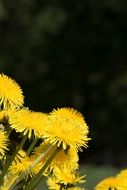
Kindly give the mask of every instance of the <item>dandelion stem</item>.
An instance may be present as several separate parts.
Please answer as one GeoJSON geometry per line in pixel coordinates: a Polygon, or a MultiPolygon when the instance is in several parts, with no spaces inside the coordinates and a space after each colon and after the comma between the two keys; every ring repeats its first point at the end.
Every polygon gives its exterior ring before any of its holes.
{"type": "Polygon", "coordinates": [[[28,157],[29,155],[33,149],[36,144],[38,140],[38,138],[36,139],[34,139],[28,149],[26,153],[27,155],[28,157]]]}
{"type": "Polygon", "coordinates": [[[44,156],[45,157],[47,153],[51,150],[53,146],[51,145],[49,145],[47,149],[40,155],[39,155],[27,170],[22,173],[19,177],[13,184],[10,189],[11,190],[15,190],[15,188],[20,181],[29,174],[32,169],[41,161],[41,158],[42,160],[44,156]]]}
{"type": "Polygon", "coordinates": [[[37,186],[39,182],[40,182],[43,177],[42,175],[43,173],[49,165],[56,155],[60,150],[61,149],[57,147],[51,156],[45,163],[41,169],[35,177],[35,178],[32,179],[28,185],[28,186],[25,187],[24,190],[32,190],[36,187],[34,186],[37,186]]]}
{"type": "Polygon", "coordinates": [[[9,189],[15,180],[17,176],[16,174],[8,174],[7,173],[6,178],[4,182],[6,183],[2,186],[3,190],[4,188],[9,190],[9,189]]]}
{"type": "MultiPolygon", "coordinates": [[[[14,189],[14,190],[18,190],[22,188],[24,186],[25,182],[23,181],[17,185],[14,189]]],[[[11,188],[8,190],[12,190],[12,186],[11,188]]]]}
{"type": "Polygon", "coordinates": [[[37,159],[31,164],[30,169],[30,170],[35,167],[35,165],[39,163],[43,158],[44,157],[45,157],[47,153],[51,150],[53,146],[52,145],[49,145],[48,149],[47,147],[47,150],[37,157],[37,159]]]}
{"type": "Polygon", "coordinates": [[[7,159],[7,161],[4,168],[0,177],[0,187],[3,183],[3,179],[8,170],[14,159],[19,150],[22,148],[27,138],[27,134],[26,137],[25,135],[17,148],[13,154],[10,158],[7,157],[6,161],[7,159]]]}

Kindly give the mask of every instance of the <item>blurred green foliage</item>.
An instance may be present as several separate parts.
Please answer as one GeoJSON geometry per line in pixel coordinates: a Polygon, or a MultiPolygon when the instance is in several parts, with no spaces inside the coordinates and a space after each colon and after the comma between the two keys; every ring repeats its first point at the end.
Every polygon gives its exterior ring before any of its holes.
{"type": "Polygon", "coordinates": [[[123,0],[107,0],[103,1],[95,0],[66,0],[62,1],[54,0],[0,0],[0,72],[3,72],[16,80],[20,84],[23,89],[25,97],[25,105],[33,109],[48,112],[54,108],[66,106],[74,107],[83,113],[90,128],[90,136],[93,138],[89,144],[89,149],[81,154],[81,160],[91,162],[120,165],[127,165],[127,152],[126,148],[127,142],[127,80],[127,55],[126,51],[127,47],[127,2],[123,0]]]}

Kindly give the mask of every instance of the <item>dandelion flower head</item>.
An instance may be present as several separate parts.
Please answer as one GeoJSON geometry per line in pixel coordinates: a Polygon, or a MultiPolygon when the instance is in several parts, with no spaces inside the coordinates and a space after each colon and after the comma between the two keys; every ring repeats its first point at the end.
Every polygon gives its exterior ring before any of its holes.
{"type": "Polygon", "coordinates": [[[24,98],[22,90],[20,87],[14,80],[3,74],[0,74],[0,105],[3,105],[3,108],[6,109],[15,107],[18,108],[23,105],[24,101],[24,98]]]}
{"type": "Polygon", "coordinates": [[[51,164],[50,168],[52,168],[52,169],[56,167],[56,166],[59,167],[63,166],[63,164],[69,165],[67,166],[71,169],[76,169],[74,170],[78,169],[79,165],[78,163],[79,159],[77,151],[75,149],[69,148],[67,152],[65,150],[61,149],[56,155],[51,164]]]}
{"type": "Polygon", "coordinates": [[[41,167],[42,166],[38,164],[30,171],[29,169],[32,164],[34,160],[31,158],[27,156],[25,152],[21,150],[19,153],[20,154],[16,157],[15,161],[13,161],[11,166],[10,167],[9,172],[14,175],[17,175],[15,174],[19,175],[23,172],[27,170],[29,170],[29,174],[32,178],[35,174],[37,174],[41,167]]]}
{"type": "Polygon", "coordinates": [[[76,150],[81,149],[82,146],[87,147],[88,139],[89,141],[88,135],[88,131],[89,133],[88,127],[82,115],[77,111],[73,109],[69,108],[63,108],[55,110],[54,111],[50,113],[48,119],[48,123],[45,127],[45,132],[44,137],[48,139],[50,143],[54,144],[53,145],[57,144],[58,148],[60,146],[62,146],[64,150],[68,148],[68,147],[73,148],[77,149],[76,150]]]}
{"type": "Polygon", "coordinates": [[[48,189],[55,190],[60,190],[62,186],[62,189],[75,190],[86,190],[84,188],[73,186],[72,184],[72,187],[70,183],[70,189],[68,184],[68,186],[67,186],[61,183],[59,183],[59,182],[55,176],[50,176],[52,177],[48,177],[47,183],[48,187],[48,189]]]}
{"type": "Polygon", "coordinates": [[[36,138],[37,137],[41,137],[43,133],[43,127],[44,123],[47,118],[47,114],[38,112],[30,111],[29,109],[25,108],[20,110],[19,110],[13,115],[9,118],[9,122],[12,128],[16,130],[16,132],[19,132],[24,134],[24,135],[28,134],[28,138],[31,138],[32,134],[34,134],[36,138]]]}
{"type": "Polygon", "coordinates": [[[59,167],[55,167],[53,173],[56,178],[58,182],[58,183],[62,184],[66,187],[70,186],[75,185],[78,183],[83,183],[85,182],[84,177],[86,176],[79,176],[75,170],[70,169],[70,168],[69,166],[64,164],[63,166],[59,167]]]}
{"type": "Polygon", "coordinates": [[[108,189],[113,190],[117,190],[115,189],[120,190],[126,190],[127,188],[127,186],[124,185],[120,182],[122,182],[120,178],[119,180],[117,177],[111,177],[107,178],[103,180],[96,185],[95,190],[110,190],[108,189]]]}

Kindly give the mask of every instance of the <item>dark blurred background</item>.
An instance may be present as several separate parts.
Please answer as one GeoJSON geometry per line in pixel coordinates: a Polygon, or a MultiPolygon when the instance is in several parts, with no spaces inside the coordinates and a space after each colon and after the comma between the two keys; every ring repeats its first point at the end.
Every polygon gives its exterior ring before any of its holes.
{"type": "Polygon", "coordinates": [[[62,1],[56,0],[0,0],[0,73],[4,73],[13,78],[18,82],[24,91],[25,99],[25,106],[29,106],[31,110],[49,112],[54,108],[61,107],[73,107],[82,113],[85,117],[90,129],[90,136],[92,139],[89,143],[89,148],[80,154],[80,161],[85,163],[108,164],[119,166],[127,165],[127,1],[123,0],[107,0],[103,1],[97,0],[66,0],[62,1]]]}

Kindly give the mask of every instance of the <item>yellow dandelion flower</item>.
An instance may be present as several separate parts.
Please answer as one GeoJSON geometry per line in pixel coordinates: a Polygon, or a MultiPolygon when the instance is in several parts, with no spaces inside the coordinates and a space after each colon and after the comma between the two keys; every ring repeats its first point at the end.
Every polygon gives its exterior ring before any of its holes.
{"type": "Polygon", "coordinates": [[[85,182],[84,177],[86,176],[79,176],[75,170],[70,170],[70,167],[69,166],[64,164],[63,166],[59,167],[55,167],[53,171],[53,173],[57,180],[59,184],[64,185],[62,186],[69,187],[75,185],[78,183],[83,183],[85,182]]]}
{"type": "Polygon", "coordinates": [[[48,177],[47,181],[48,189],[55,190],[60,190],[60,186],[56,180],[56,178],[54,177],[48,177]]]}
{"type": "Polygon", "coordinates": [[[81,146],[87,147],[87,143],[89,139],[87,135],[88,135],[89,129],[88,131],[88,127],[83,117],[80,113],[73,109],[69,108],[60,108],[62,109],[55,110],[52,112],[50,114],[48,118],[48,122],[44,129],[45,131],[44,137],[48,139],[50,143],[54,145],[57,144],[58,147],[62,145],[62,146],[64,150],[68,148],[69,147],[76,149],[76,150],[81,149],[81,146]]]}
{"type": "Polygon", "coordinates": [[[65,107],[67,108],[59,108],[56,110],[54,109],[51,113],[54,117],[59,116],[57,117],[61,117],[61,115],[62,115],[67,118],[70,118],[68,119],[73,121],[75,118],[76,121],[81,123],[84,124],[84,118],[82,114],[76,110],[72,109],[74,108],[69,108],[65,107]]]}
{"type": "Polygon", "coordinates": [[[8,120],[11,116],[15,115],[16,111],[17,113],[17,109],[7,109],[2,111],[4,111],[5,112],[5,116],[8,120]]]}
{"type": "Polygon", "coordinates": [[[8,142],[8,138],[6,132],[0,129],[0,159],[3,158],[1,157],[5,155],[5,151],[9,149],[7,148],[8,142]]]}
{"type": "Polygon", "coordinates": [[[76,150],[71,148],[70,147],[66,153],[66,151],[62,149],[62,150],[58,152],[51,164],[50,167],[52,169],[56,167],[56,166],[61,167],[63,164],[68,165],[69,168],[74,170],[78,169],[79,165],[78,164],[79,158],[76,150]]]}
{"type": "Polygon", "coordinates": [[[10,124],[12,128],[16,130],[16,131],[21,133],[21,131],[24,135],[28,134],[28,138],[31,138],[32,134],[36,135],[35,136],[35,137],[39,137],[39,138],[41,137],[43,133],[43,129],[44,123],[45,122],[47,118],[47,114],[38,112],[31,111],[27,109],[23,108],[25,109],[18,110],[15,114],[10,116],[9,121],[10,124]]]}
{"type": "Polygon", "coordinates": [[[27,154],[23,151],[22,152],[20,151],[18,156],[15,161],[13,161],[12,165],[10,167],[9,172],[14,175],[17,175],[15,174],[19,175],[23,172],[27,170],[29,171],[29,175],[32,177],[39,172],[39,171],[41,167],[41,165],[39,165],[39,164],[34,167],[31,171],[29,169],[32,164],[34,160],[31,158],[25,155],[27,154]]]}
{"type": "Polygon", "coordinates": [[[3,108],[6,109],[12,107],[12,108],[15,107],[17,108],[23,105],[24,101],[23,93],[21,88],[20,87],[14,80],[3,74],[0,74],[0,105],[3,105],[3,108]]]}
{"type": "Polygon", "coordinates": [[[121,190],[126,190],[127,189],[127,185],[126,187],[123,183],[122,185],[122,179],[118,179],[117,177],[111,177],[107,178],[103,180],[96,185],[95,190],[110,190],[108,189],[112,190],[116,190],[114,189],[121,190]]]}
{"type": "MultiPolygon", "coordinates": [[[[48,177],[47,181],[46,182],[48,186],[48,189],[53,190],[60,190],[61,188],[59,187],[63,186],[62,187],[64,186],[60,184],[59,183],[56,178],[57,177],[51,176],[53,177],[48,177]]],[[[73,187],[68,188],[70,187],[67,187],[68,190],[85,190],[85,189],[80,187],[72,186],[73,187]]],[[[63,190],[64,188],[62,188],[63,190]]],[[[65,188],[66,189],[66,186],[65,188]]]]}

